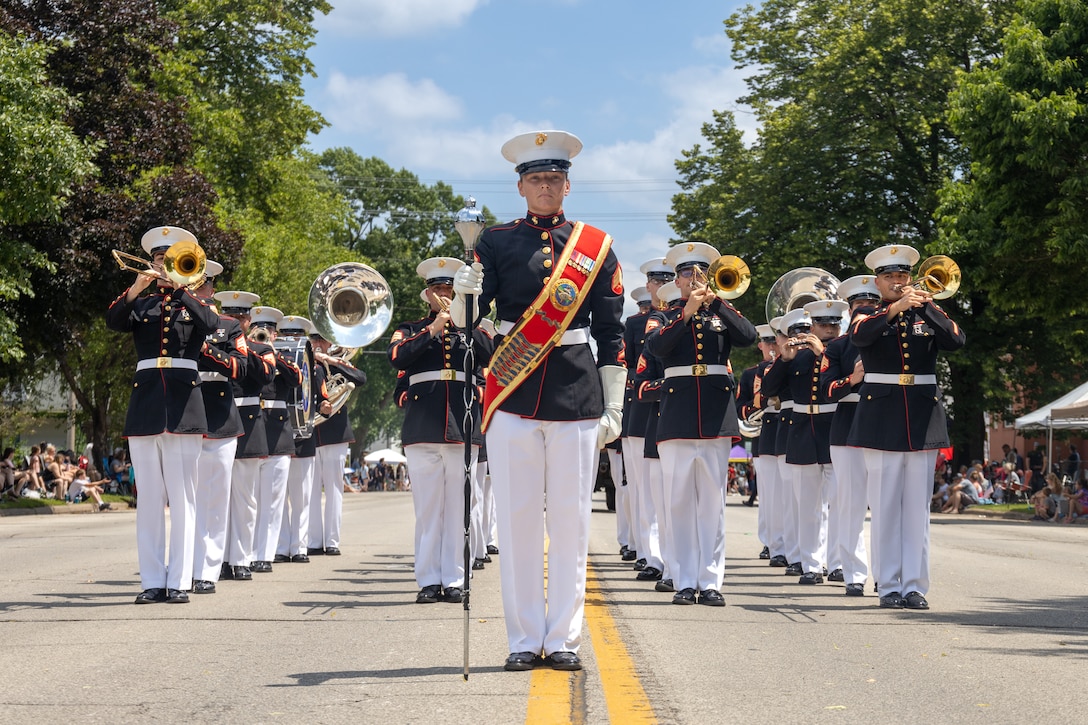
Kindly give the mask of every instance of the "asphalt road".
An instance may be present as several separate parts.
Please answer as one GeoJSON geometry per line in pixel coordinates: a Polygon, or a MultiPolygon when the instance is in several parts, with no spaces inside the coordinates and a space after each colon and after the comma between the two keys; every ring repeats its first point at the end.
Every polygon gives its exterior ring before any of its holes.
{"type": "Polygon", "coordinates": [[[869,585],[864,599],[846,599],[841,585],[800,586],[757,559],[756,512],[729,498],[725,608],[673,606],[618,559],[613,517],[598,498],[591,547],[591,581],[581,673],[502,671],[506,650],[497,561],[474,578],[470,618],[470,678],[462,679],[464,610],[456,604],[416,605],[412,560],[412,513],[410,493],[366,493],[345,496],[343,556],[282,565],[250,582],[222,582],[216,595],[193,596],[190,605],[132,605],[139,588],[135,548],[135,516],[130,513],[0,517],[0,721],[7,723],[161,722],[300,723],[742,722],[747,723],[1063,723],[1077,721],[1088,658],[1088,528],[945,515],[933,519],[931,611],[881,611],[869,585]]]}

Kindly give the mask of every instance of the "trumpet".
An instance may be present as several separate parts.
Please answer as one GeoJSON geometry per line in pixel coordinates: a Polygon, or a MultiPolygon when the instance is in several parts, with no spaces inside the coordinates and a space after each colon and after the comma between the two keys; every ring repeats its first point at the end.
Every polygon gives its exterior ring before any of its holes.
{"type": "Polygon", "coordinates": [[[179,241],[170,246],[165,253],[162,265],[163,271],[155,269],[152,261],[115,249],[111,253],[121,269],[160,280],[170,281],[180,287],[198,287],[204,281],[206,266],[206,253],[197,243],[189,241],[179,241]],[[143,265],[142,267],[132,266],[135,264],[143,265]]]}
{"type": "Polygon", "coordinates": [[[906,285],[895,285],[895,291],[900,292],[907,288],[915,288],[927,293],[934,299],[947,299],[955,294],[961,283],[961,273],[959,265],[946,255],[933,255],[922,262],[918,271],[919,277],[906,285]]]}
{"type": "Polygon", "coordinates": [[[249,340],[260,343],[266,344],[270,344],[272,340],[271,333],[268,329],[262,326],[258,326],[251,329],[247,336],[249,340]]]}

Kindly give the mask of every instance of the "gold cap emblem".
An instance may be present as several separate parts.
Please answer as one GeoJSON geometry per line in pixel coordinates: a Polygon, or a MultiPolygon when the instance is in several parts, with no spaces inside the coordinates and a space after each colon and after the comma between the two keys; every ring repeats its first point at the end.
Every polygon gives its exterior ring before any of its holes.
{"type": "Polygon", "coordinates": [[[169,235],[171,231],[169,227],[163,227],[161,233],[164,237],[169,235]]]}
{"type": "Polygon", "coordinates": [[[446,262],[443,258],[443,260],[439,260],[438,265],[439,268],[446,266],[446,262]]]}
{"type": "Polygon", "coordinates": [[[543,145],[547,140],[548,137],[546,133],[541,132],[536,135],[535,144],[539,146],[543,145]]]}
{"type": "Polygon", "coordinates": [[[899,250],[898,251],[898,247],[892,246],[889,251],[890,254],[893,255],[897,254],[899,250]]]}
{"type": "Polygon", "coordinates": [[[687,246],[687,251],[690,252],[694,251],[694,244],[690,244],[690,242],[687,246]]]}

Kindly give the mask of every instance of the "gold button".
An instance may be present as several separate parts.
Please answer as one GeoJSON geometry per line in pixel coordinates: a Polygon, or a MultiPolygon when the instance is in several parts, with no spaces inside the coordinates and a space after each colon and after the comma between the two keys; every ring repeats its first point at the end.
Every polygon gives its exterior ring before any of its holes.
{"type": "Polygon", "coordinates": [[[542,240],[546,240],[549,239],[549,233],[545,231],[546,232],[542,232],[540,236],[542,240]]]}
{"type": "Polygon", "coordinates": [[[908,353],[904,353],[903,356],[905,358],[909,358],[910,356],[910,354],[908,353]]]}
{"type": "Polygon", "coordinates": [[[871,395],[867,395],[867,400],[872,400],[872,396],[871,395]]]}
{"type": "Polygon", "coordinates": [[[818,388],[817,386],[813,386],[812,389],[812,390],[814,393],[817,392],[818,388]]]}
{"type": "Polygon", "coordinates": [[[149,322],[149,319],[147,318],[143,318],[143,322],[145,323],[149,322]]]}
{"type": "Polygon", "coordinates": [[[164,337],[162,340],[163,344],[168,343],[169,339],[164,337]]]}
{"type": "Polygon", "coordinates": [[[674,391],[675,390],[671,388],[667,391],[670,393],[673,393],[674,391]]]}
{"type": "Polygon", "coordinates": [[[549,283],[550,281],[550,276],[545,276],[542,281],[545,285],[549,283]]]}
{"type": "Polygon", "coordinates": [[[704,336],[703,335],[702,333],[697,333],[696,337],[698,338],[696,339],[700,339],[704,336]]]}
{"type": "Polygon", "coordinates": [[[552,263],[550,259],[545,259],[543,262],[543,266],[546,268],[550,268],[552,265],[552,263]]]}
{"type": "Polygon", "coordinates": [[[547,254],[550,255],[552,250],[550,246],[544,246],[541,250],[543,254],[547,254]]]}
{"type": "Polygon", "coordinates": [[[697,350],[701,350],[703,347],[702,343],[698,343],[696,347],[697,347],[697,350]]]}
{"type": "Polygon", "coordinates": [[[539,223],[539,219],[535,216],[533,216],[532,215],[531,220],[533,224],[537,224],[539,223]]]}
{"type": "Polygon", "coordinates": [[[903,348],[907,348],[908,347],[908,343],[905,342],[901,344],[903,348]]]}
{"type": "Polygon", "coordinates": [[[221,397],[223,397],[225,396],[225,392],[223,391],[221,391],[220,394],[221,397]]]}
{"type": "Polygon", "coordinates": [[[559,218],[558,216],[554,216],[552,219],[552,224],[558,224],[559,222],[559,218]]]}
{"type": "Polygon", "coordinates": [[[701,323],[697,323],[696,325],[696,329],[702,329],[702,325],[701,323]]]}
{"type": "Polygon", "coordinates": [[[413,398],[413,400],[418,400],[419,398],[419,396],[418,395],[414,395],[413,398]]]}
{"type": "Polygon", "coordinates": [[[903,371],[909,371],[910,367],[909,365],[904,365],[903,367],[903,371]]]}
{"type": "Polygon", "coordinates": [[[168,354],[168,352],[166,349],[162,349],[160,354],[164,356],[168,354]]]}
{"type": "Polygon", "coordinates": [[[136,388],[138,387],[138,383],[134,383],[133,387],[136,388]]]}

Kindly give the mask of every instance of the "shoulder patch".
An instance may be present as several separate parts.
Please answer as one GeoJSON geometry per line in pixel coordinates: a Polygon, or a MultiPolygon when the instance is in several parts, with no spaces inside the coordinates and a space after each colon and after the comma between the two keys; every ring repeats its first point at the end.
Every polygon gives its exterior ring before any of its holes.
{"type": "Polygon", "coordinates": [[[661,326],[661,323],[659,319],[655,317],[651,317],[646,323],[645,332],[649,332],[661,326]]]}
{"type": "Polygon", "coordinates": [[[621,265],[617,261],[617,265],[611,281],[611,287],[614,294],[619,295],[623,295],[622,272],[621,265]]]}
{"type": "Polygon", "coordinates": [[[394,333],[391,340],[391,343],[396,343],[405,338],[404,334],[402,330],[398,329],[394,333]]]}

